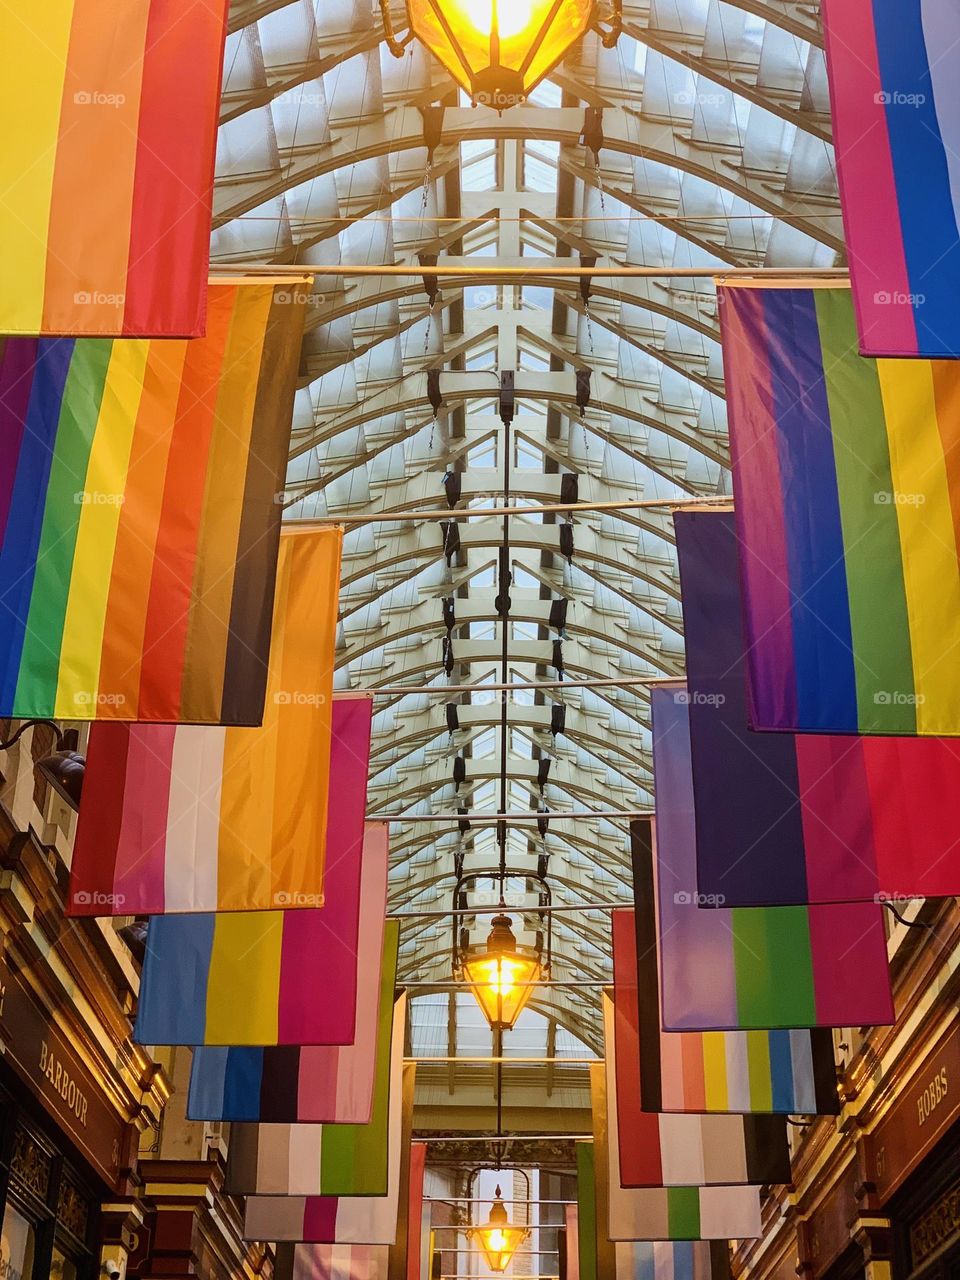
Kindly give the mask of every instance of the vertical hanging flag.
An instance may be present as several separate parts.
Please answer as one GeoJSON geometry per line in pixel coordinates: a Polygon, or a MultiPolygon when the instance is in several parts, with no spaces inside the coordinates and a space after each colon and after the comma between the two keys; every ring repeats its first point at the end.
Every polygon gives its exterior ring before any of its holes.
{"type": "MultiPolygon", "coordinates": [[[[608,1238],[612,1241],[639,1241],[758,1238],[762,1233],[760,1214],[760,1188],[747,1186],[698,1186],[628,1189],[621,1183],[617,1145],[608,1141],[607,1120],[608,1113],[603,1063],[592,1063],[589,1067],[592,1099],[597,1205],[608,1205],[608,1238]]],[[[601,1216],[599,1230],[604,1230],[601,1216]]]]}
{"type": "MultiPolygon", "coordinates": [[[[389,1152],[390,1173],[388,1194],[383,1197],[254,1196],[246,1198],[243,1239],[310,1244],[394,1244],[398,1233],[398,1217],[401,1201],[401,1186],[408,1187],[413,1154],[411,1140],[415,1065],[409,1064],[403,1068],[403,1106],[393,1110],[390,1121],[389,1152]]],[[[418,1160],[424,1158],[421,1151],[415,1156],[418,1160]]]]}
{"type": "Polygon", "coordinates": [[[649,1187],[702,1185],[758,1185],[790,1182],[790,1156],[785,1119],[778,1115],[694,1114],[657,1114],[641,1109],[637,1063],[626,1061],[624,1052],[617,1053],[614,1000],[602,992],[608,1133],[608,1141],[618,1146],[620,1177],[623,1187],[649,1187]]]}
{"type": "MultiPolygon", "coordinates": [[[[708,816],[698,812],[700,801],[691,766],[690,726],[694,711],[686,691],[663,687],[652,692],[654,770],[657,788],[656,867],[663,1019],[665,1030],[696,1030],[847,1025],[857,1023],[856,1012],[881,1015],[890,1009],[889,973],[881,909],[874,902],[807,906],[726,906],[722,874],[703,875],[698,866],[698,827],[708,816]],[[852,954],[858,957],[857,973],[849,974],[852,954]]],[[[650,823],[638,822],[631,834],[637,859],[642,865],[635,870],[635,887],[649,877],[650,823]]],[[[725,724],[725,708],[716,707],[714,714],[725,724]]],[[[754,861],[747,845],[743,845],[743,861],[754,861]]],[[[708,826],[706,839],[719,843],[708,826]]],[[[736,866],[738,886],[744,878],[736,866]]],[[[722,772],[720,761],[709,766],[722,772]]]]}
{"type": "Polygon", "coordinates": [[[698,886],[705,895],[721,895],[730,906],[845,899],[853,901],[951,891],[960,883],[960,825],[939,787],[951,793],[958,781],[960,744],[946,738],[926,740],[750,732],[746,727],[743,632],[734,518],[730,512],[679,512],[675,520],[683,591],[689,679],[688,701],[695,796],[698,886]],[[752,796],[749,807],[738,802],[743,794],[752,796]]]}
{"type": "Polygon", "coordinates": [[[561,1280],[598,1280],[599,1275],[612,1280],[731,1280],[730,1254],[728,1241],[632,1242],[611,1243],[597,1238],[592,1165],[592,1144],[582,1142],[578,1147],[578,1203],[566,1207],[566,1228],[568,1265],[565,1278],[561,1269],[561,1280]],[[587,1226],[582,1232],[578,1223],[582,1215],[587,1226]],[[580,1204],[586,1204],[586,1211],[581,1215],[580,1204]]]}
{"type": "MultiPolygon", "coordinates": [[[[845,734],[960,735],[960,696],[950,659],[960,643],[960,479],[955,460],[960,435],[955,428],[960,397],[960,366],[955,362],[862,359],[856,355],[850,292],[839,288],[723,287],[719,291],[743,594],[745,659],[750,688],[750,719],[755,728],[845,734]]],[[[957,766],[940,748],[910,746],[909,757],[943,769],[957,766]]]]}
{"type": "Polygon", "coordinates": [[[739,1031],[665,1032],[661,1030],[660,993],[653,884],[649,873],[640,868],[637,911],[621,909],[612,913],[616,1052],[625,1085],[637,1093],[643,1110],[689,1113],[719,1112],[797,1114],[838,1114],[840,1109],[831,1030],[824,1028],[739,1031]],[[643,949],[638,959],[637,936],[644,938],[643,949]]]}
{"type": "Polygon", "coordinates": [[[577,1203],[568,1203],[564,1208],[564,1229],[559,1234],[558,1252],[559,1256],[559,1280],[580,1280],[578,1208],[577,1203]]]}
{"type": "Polygon", "coordinates": [[[378,1059],[371,1118],[367,1124],[232,1124],[225,1182],[227,1192],[234,1195],[385,1196],[388,1191],[388,1133],[391,1114],[402,1105],[401,1093],[405,1026],[405,997],[401,997],[400,1006],[394,1017],[389,1052],[378,1059]]]}
{"type": "Polygon", "coordinates": [[[0,716],[256,725],[262,721],[281,514],[277,494],[283,488],[305,307],[303,282],[223,281],[211,286],[207,336],[194,341],[0,340],[0,610],[0,716]]]}
{"type": "Polygon", "coordinates": [[[264,722],[260,728],[103,724],[92,725],[72,864],[68,914],[94,916],[313,907],[323,904],[328,867],[332,909],[357,918],[372,704],[368,696],[331,702],[341,539],[339,529],[285,534],[281,539],[264,722]]]}
{"type": "Polygon", "coordinates": [[[398,1229],[394,1243],[389,1247],[388,1280],[420,1280],[425,1171],[427,1144],[414,1142],[411,1147],[406,1188],[401,1183],[401,1206],[398,1215],[398,1229]]]}
{"type": "Polygon", "coordinates": [[[357,948],[352,952],[332,927],[327,907],[309,910],[155,916],[150,920],[134,1038],[143,1044],[232,1045],[332,1045],[352,1043],[356,1027],[356,983],[377,984],[383,947],[388,853],[385,838],[365,847],[357,948]],[[352,979],[337,986],[317,981],[329,954],[344,947],[352,979]]]}
{"type": "Polygon", "coordinates": [[[110,0],[81,0],[38,8],[28,0],[7,0],[4,41],[0,49],[0,101],[5,119],[18,122],[0,141],[4,199],[0,206],[0,333],[190,337],[203,334],[216,139],[227,0],[130,0],[119,6],[110,0]]]}
{"type": "Polygon", "coordinates": [[[193,1120],[291,1124],[306,1123],[369,1124],[377,1065],[389,1054],[392,1035],[399,938],[399,921],[389,920],[385,923],[380,984],[367,980],[365,960],[358,962],[361,978],[357,985],[355,1039],[348,1045],[197,1047],[193,1050],[186,1116],[193,1120]]]}
{"type": "Polygon", "coordinates": [[[823,0],[822,13],[843,221],[862,353],[906,357],[960,355],[960,333],[955,301],[960,287],[960,121],[955,106],[960,56],[960,11],[952,0],[926,0],[905,5],[901,0],[823,0]]]}
{"type": "Polygon", "coordinates": [[[273,1272],[275,1280],[388,1280],[389,1246],[337,1244],[332,1245],[316,1244],[312,1245],[281,1245],[277,1247],[273,1272]]]}

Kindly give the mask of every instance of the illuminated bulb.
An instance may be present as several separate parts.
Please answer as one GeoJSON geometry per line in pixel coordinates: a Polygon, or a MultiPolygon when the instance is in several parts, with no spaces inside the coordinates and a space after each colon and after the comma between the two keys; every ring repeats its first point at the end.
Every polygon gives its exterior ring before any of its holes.
{"type": "Polygon", "coordinates": [[[483,36],[489,36],[493,30],[495,11],[499,35],[503,39],[508,39],[520,35],[533,21],[533,7],[532,0],[463,0],[463,14],[472,27],[483,36]]]}

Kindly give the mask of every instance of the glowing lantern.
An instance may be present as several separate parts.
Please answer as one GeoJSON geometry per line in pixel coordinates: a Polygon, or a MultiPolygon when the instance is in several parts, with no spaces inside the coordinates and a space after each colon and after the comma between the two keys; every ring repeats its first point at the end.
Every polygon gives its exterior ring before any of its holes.
{"type": "Polygon", "coordinates": [[[529,1228],[511,1225],[501,1198],[501,1188],[497,1186],[493,1203],[487,1223],[480,1227],[470,1228],[467,1234],[472,1239],[476,1239],[490,1269],[498,1273],[505,1271],[516,1251],[530,1235],[529,1228]]]}
{"type": "Polygon", "coordinates": [[[501,110],[525,101],[531,90],[555,68],[575,43],[591,28],[597,30],[606,47],[614,45],[622,27],[622,0],[613,0],[609,30],[599,27],[597,0],[407,0],[408,34],[402,42],[395,38],[389,16],[389,0],[381,0],[388,46],[399,57],[410,38],[417,37],[476,102],[501,110]]]}
{"type": "Polygon", "coordinates": [[[498,915],[493,919],[490,933],[485,946],[471,948],[461,957],[462,976],[470,986],[483,1012],[494,1029],[506,1030],[512,1028],[544,970],[540,952],[519,947],[512,930],[510,916],[498,915]]]}

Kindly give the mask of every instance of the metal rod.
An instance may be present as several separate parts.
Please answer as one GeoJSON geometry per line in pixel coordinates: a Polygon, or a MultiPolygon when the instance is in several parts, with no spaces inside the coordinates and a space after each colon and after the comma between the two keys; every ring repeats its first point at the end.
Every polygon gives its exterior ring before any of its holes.
{"type": "Polygon", "coordinates": [[[379,276],[430,277],[498,276],[528,278],[548,276],[607,278],[625,278],[764,279],[849,281],[849,271],[845,268],[659,267],[648,267],[625,264],[611,267],[572,265],[491,266],[445,263],[434,265],[406,264],[359,264],[337,263],[313,267],[306,265],[293,267],[285,264],[253,263],[210,264],[211,272],[227,271],[232,274],[258,274],[348,277],[379,276]]]}
{"type": "MultiPolygon", "coordinates": [[[[455,824],[465,820],[490,825],[498,822],[517,823],[538,822],[544,815],[536,812],[524,813],[495,813],[479,811],[473,812],[435,815],[419,814],[408,815],[375,813],[366,815],[366,820],[398,824],[424,822],[429,823],[448,823],[455,824]]],[[[638,817],[653,817],[654,810],[610,810],[594,811],[590,810],[558,811],[551,809],[549,815],[550,823],[558,820],[613,819],[628,819],[638,817]]]]}
{"type": "Polygon", "coordinates": [[[397,522],[462,520],[479,518],[519,516],[576,512],[613,512],[646,509],[674,510],[695,507],[733,506],[730,495],[719,495],[714,497],[666,500],[635,500],[574,503],[554,503],[513,507],[505,506],[485,508],[451,509],[447,508],[355,515],[344,514],[325,517],[287,521],[288,526],[299,529],[305,528],[397,522]]]}
{"type": "Polygon", "coordinates": [[[603,1057],[562,1057],[492,1056],[423,1056],[413,1055],[404,1057],[404,1063],[431,1064],[448,1064],[452,1063],[493,1065],[499,1063],[512,1064],[528,1064],[561,1063],[577,1065],[604,1062],[603,1057]]]}
{"type": "Polygon", "coordinates": [[[637,676],[617,678],[599,678],[580,680],[549,680],[518,683],[465,684],[442,686],[383,686],[362,690],[343,690],[344,694],[366,692],[375,697],[425,693],[440,696],[446,696],[456,693],[482,693],[516,691],[532,691],[540,689],[561,689],[644,686],[654,686],[664,684],[683,683],[684,676],[660,677],[637,676]]]}
{"type": "MultiPolygon", "coordinates": [[[[545,987],[574,988],[604,988],[611,985],[612,980],[609,978],[589,980],[548,980],[514,983],[513,986],[524,987],[529,986],[534,988],[545,987]]],[[[412,982],[399,978],[397,984],[407,990],[416,989],[428,989],[436,991],[454,990],[467,992],[469,988],[464,982],[444,981],[433,983],[425,980],[412,982]]]]}
{"type": "MultiPolygon", "coordinates": [[[[534,1197],[530,1199],[502,1199],[504,1205],[513,1204],[566,1205],[577,1203],[577,1200],[566,1200],[544,1199],[534,1197]]],[[[478,1197],[427,1196],[423,1196],[423,1201],[450,1204],[456,1204],[461,1203],[474,1204],[478,1202],[478,1197]]],[[[559,1224],[539,1224],[544,1227],[556,1226],[559,1224]]],[[[489,1203],[490,1201],[480,1197],[480,1203],[489,1203]]]]}
{"type": "Polygon", "coordinates": [[[467,1133],[457,1136],[448,1135],[433,1137],[416,1135],[413,1141],[434,1144],[470,1141],[487,1143],[520,1141],[535,1142],[558,1141],[580,1141],[593,1139],[593,1133],[578,1133],[557,1132],[550,1134],[507,1134],[499,1136],[487,1133],[467,1133]]]}
{"type": "Polygon", "coordinates": [[[613,910],[630,906],[630,902],[615,902],[579,903],[542,906],[534,904],[518,906],[478,906],[474,908],[451,908],[432,911],[404,911],[388,913],[387,919],[426,919],[439,918],[448,919],[452,917],[497,914],[504,911],[519,913],[524,912],[540,914],[596,910],[613,910]]]}

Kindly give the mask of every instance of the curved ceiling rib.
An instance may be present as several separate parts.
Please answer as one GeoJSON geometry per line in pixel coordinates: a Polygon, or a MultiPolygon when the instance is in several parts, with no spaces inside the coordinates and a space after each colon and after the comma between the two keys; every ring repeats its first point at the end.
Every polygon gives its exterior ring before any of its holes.
{"type": "MultiPolygon", "coordinates": [[[[509,446],[511,500],[521,505],[658,499],[722,495],[728,487],[725,411],[716,299],[709,273],[733,266],[828,267],[838,264],[841,238],[821,37],[812,5],[785,0],[650,0],[624,5],[625,33],[612,51],[590,37],[522,107],[501,114],[464,104],[444,72],[417,46],[393,60],[368,0],[236,0],[230,15],[212,252],[216,262],[302,264],[317,272],[308,314],[286,495],[288,519],[447,509],[448,488],[459,508],[501,507],[507,434],[497,412],[500,372],[515,371],[517,392],[509,446]],[[336,266],[419,265],[435,260],[453,270],[442,278],[337,275],[336,266]],[[582,261],[664,273],[583,281],[555,271],[582,261]],[[603,144],[597,155],[582,142],[587,108],[602,108],[603,144]],[[701,279],[669,275],[671,268],[707,271],[701,279]]],[[[499,682],[503,620],[495,602],[502,519],[483,515],[458,522],[455,544],[439,522],[349,524],[345,535],[337,686],[404,689],[376,700],[369,812],[406,815],[391,831],[390,910],[441,914],[451,906],[457,869],[490,869],[498,861],[494,822],[415,822],[429,816],[499,811],[501,696],[485,687],[499,682]]],[[[671,523],[666,509],[576,513],[569,547],[562,515],[511,518],[508,666],[513,681],[557,683],[508,695],[508,798],[511,811],[646,810],[652,799],[648,695],[640,682],[683,673],[682,622],[671,523]],[[568,682],[599,678],[625,683],[587,689],[568,682]],[[563,632],[550,607],[568,601],[563,632]]],[[[508,827],[511,894],[544,868],[558,906],[631,900],[627,821],[601,817],[508,827]]],[[[607,913],[590,909],[554,915],[554,977],[592,985],[544,988],[533,1007],[594,1050],[600,1046],[599,983],[610,979],[607,913]]],[[[401,976],[425,985],[449,979],[450,917],[418,914],[402,930],[401,976]]]]}

